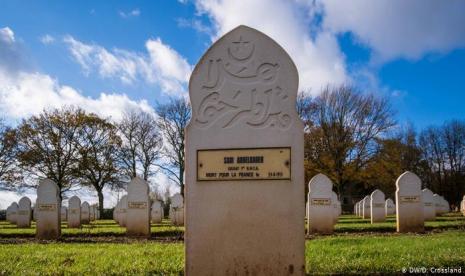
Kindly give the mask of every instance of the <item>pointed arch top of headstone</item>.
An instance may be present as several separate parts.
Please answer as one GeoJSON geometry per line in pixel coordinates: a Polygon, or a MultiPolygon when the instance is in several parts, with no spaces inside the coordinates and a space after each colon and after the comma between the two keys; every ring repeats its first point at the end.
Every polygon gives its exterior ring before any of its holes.
{"type": "Polygon", "coordinates": [[[19,207],[18,203],[14,202],[13,203],[12,202],[10,206],[12,210],[17,210],[19,207]]]}
{"type": "Polygon", "coordinates": [[[90,209],[90,204],[86,201],[84,201],[81,205],[82,208],[85,208],[90,209]]]}
{"type": "Polygon", "coordinates": [[[391,204],[389,205],[394,205],[394,201],[390,198],[388,198],[387,200],[386,198],[386,203],[391,204]]]}
{"type": "Polygon", "coordinates": [[[76,196],[72,196],[68,201],[68,205],[71,206],[71,204],[76,205],[80,205],[81,203],[81,202],[80,198],[76,196]]]}
{"type": "Polygon", "coordinates": [[[284,130],[289,128],[298,117],[295,106],[298,87],[298,73],[295,64],[283,48],[272,39],[263,33],[255,29],[241,25],[226,34],[214,43],[201,58],[191,74],[189,85],[189,92],[192,108],[192,117],[189,127],[202,128],[227,129],[244,126],[253,129],[271,128],[284,130]]]}
{"type": "Polygon", "coordinates": [[[172,207],[179,208],[183,207],[183,198],[181,194],[177,193],[171,197],[171,205],[172,207]]]}
{"type": "Polygon", "coordinates": [[[312,178],[309,182],[309,192],[317,194],[325,194],[329,196],[332,191],[333,184],[331,180],[325,175],[321,173],[320,173],[312,177],[312,178]]]}
{"type": "Polygon", "coordinates": [[[141,192],[145,194],[148,194],[149,192],[149,186],[147,182],[143,179],[137,176],[133,178],[132,179],[128,185],[127,190],[129,195],[130,191],[132,192],[141,192]]]}
{"type": "Polygon", "coordinates": [[[399,177],[396,182],[396,186],[398,191],[407,192],[416,192],[421,190],[421,181],[419,177],[415,174],[411,172],[407,171],[402,174],[399,177]]]}
{"type": "Polygon", "coordinates": [[[44,197],[48,198],[59,197],[59,188],[58,186],[53,180],[49,179],[42,179],[39,181],[39,185],[37,189],[37,197],[40,198],[44,198],[44,197]]]}
{"type": "Polygon", "coordinates": [[[21,198],[18,203],[20,209],[21,208],[31,208],[31,200],[27,197],[25,196],[21,198]]]}
{"type": "Polygon", "coordinates": [[[381,190],[378,189],[374,190],[371,194],[371,199],[380,201],[384,201],[385,199],[385,195],[381,190]]]}
{"type": "Polygon", "coordinates": [[[422,190],[422,193],[423,201],[429,201],[427,202],[433,201],[434,197],[433,196],[433,192],[427,188],[426,188],[422,190]]]}

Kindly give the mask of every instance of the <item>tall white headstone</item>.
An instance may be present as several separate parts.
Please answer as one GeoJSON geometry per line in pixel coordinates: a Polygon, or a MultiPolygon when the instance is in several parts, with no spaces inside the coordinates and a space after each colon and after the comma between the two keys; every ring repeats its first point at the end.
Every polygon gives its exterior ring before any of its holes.
{"type": "Polygon", "coordinates": [[[16,224],[17,222],[17,216],[19,207],[17,203],[15,202],[13,202],[10,206],[7,211],[8,211],[8,221],[13,224],[16,224]]]}
{"type": "Polygon", "coordinates": [[[189,91],[192,108],[192,118],[186,130],[186,259],[185,268],[186,274],[246,274],[281,274],[285,271],[297,274],[304,274],[304,220],[305,216],[303,150],[303,127],[295,108],[298,85],[298,73],[295,65],[283,48],[265,34],[245,26],[239,26],[218,40],[203,56],[192,73],[189,85],[189,91]]]}
{"type": "Polygon", "coordinates": [[[326,176],[322,174],[318,174],[311,179],[309,183],[309,188],[308,201],[309,203],[308,208],[308,227],[309,233],[332,233],[334,228],[334,223],[333,198],[333,194],[332,189],[333,185],[330,179],[326,176]]]}
{"type": "Polygon", "coordinates": [[[58,239],[61,235],[61,225],[60,216],[61,204],[60,191],[56,183],[49,179],[39,180],[39,185],[37,189],[37,201],[36,199],[37,211],[36,237],[40,239],[58,239]]]}
{"type": "Polygon", "coordinates": [[[340,204],[338,200],[337,194],[336,193],[332,191],[331,194],[331,201],[333,209],[333,224],[334,226],[337,222],[339,217],[339,208],[340,204]]]}
{"type": "Polygon", "coordinates": [[[62,206],[61,209],[61,221],[66,221],[67,219],[67,213],[68,211],[66,206],[62,206]]]}
{"type": "Polygon", "coordinates": [[[170,213],[170,217],[172,224],[180,226],[184,225],[184,201],[182,195],[178,193],[175,193],[171,198],[170,213]]]}
{"type": "Polygon", "coordinates": [[[157,200],[156,200],[152,203],[151,210],[151,219],[152,223],[161,223],[163,218],[163,206],[161,201],[157,200]]]}
{"type": "Polygon", "coordinates": [[[363,198],[360,202],[359,200],[358,209],[358,215],[359,217],[363,217],[363,198]]]}
{"type": "Polygon", "coordinates": [[[386,216],[393,215],[396,213],[396,208],[394,202],[393,203],[392,199],[388,198],[385,203],[385,212],[386,216]]]}
{"type": "Polygon", "coordinates": [[[90,206],[88,202],[86,201],[84,201],[81,205],[81,224],[89,224],[90,222],[90,206]]]}
{"type": "Polygon", "coordinates": [[[371,211],[370,215],[372,224],[378,222],[384,222],[386,213],[385,208],[385,196],[383,192],[377,189],[373,191],[370,197],[370,203],[371,211]]]}
{"type": "Polygon", "coordinates": [[[127,195],[123,195],[120,201],[119,208],[119,213],[118,217],[119,223],[121,227],[126,227],[127,213],[128,203],[127,199],[127,195]]]}
{"type": "Polygon", "coordinates": [[[422,190],[422,196],[424,215],[424,220],[428,221],[435,220],[436,218],[436,212],[434,199],[432,191],[426,188],[422,190]]]}
{"type": "Polygon", "coordinates": [[[421,188],[421,181],[415,173],[405,172],[396,180],[396,199],[397,229],[398,232],[424,232],[424,225],[423,206],[421,188]]]}
{"type": "Polygon", "coordinates": [[[74,196],[69,199],[68,204],[69,209],[68,210],[68,228],[79,228],[81,225],[81,201],[78,196],[74,196]]]}
{"type": "Polygon", "coordinates": [[[128,192],[127,197],[127,213],[126,224],[127,234],[133,236],[139,236],[150,237],[151,234],[150,229],[150,209],[149,188],[148,183],[139,177],[134,177],[131,181],[128,186],[127,191],[128,192]]]}
{"type": "Polygon", "coordinates": [[[371,208],[370,204],[371,204],[370,200],[371,200],[370,196],[367,196],[363,199],[362,204],[362,215],[363,219],[370,219],[371,212],[371,208]]]}
{"type": "Polygon", "coordinates": [[[31,206],[31,200],[27,197],[22,197],[19,201],[18,207],[19,206],[17,214],[17,226],[21,228],[29,228],[31,225],[31,213],[32,215],[31,206]]]}

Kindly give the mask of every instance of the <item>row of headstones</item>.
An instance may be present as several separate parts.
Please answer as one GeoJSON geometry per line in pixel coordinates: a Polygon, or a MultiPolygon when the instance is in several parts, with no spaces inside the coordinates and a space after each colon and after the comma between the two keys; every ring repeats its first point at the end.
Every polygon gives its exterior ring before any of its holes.
{"type": "Polygon", "coordinates": [[[318,174],[311,179],[309,183],[309,193],[308,193],[306,210],[308,229],[308,233],[332,233],[334,230],[334,225],[338,222],[338,217],[342,214],[341,204],[336,193],[333,190],[333,183],[328,177],[323,174],[318,174]]]}
{"type": "Polygon", "coordinates": [[[465,215],[465,196],[464,194],[463,199],[460,203],[460,213],[461,211],[464,217],[465,215]]]}
{"type": "Polygon", "coordinates": [[[396,201],[397,205],[390,199],[385,200],[385,194],[381,191],[377,189],[355,204],[354,209],[355,214],[365,219],[370,219],[371,223],[384,222],[387,216],[392,215],[396,215],[397,227],[397,232],[420,232],[424,230],[424,221],[428,221],[435,220],[437,215],[441,215],[450,211],[449,203],[442,196],[435,194],[430,190],[426,188],[421,191],[421,181],[418,176],[410,172],[405,172],[396,180],[396,201]]]}
{"type": "MultiPolygon", "coordinates": [[[[31,209],[31,200],[27,197],[22,197],[18,203],[14,202],[6,209],[6,218],[8,222],[15,224],[20,228],[27,228],[31,227],[31,221],[33,220],[37,222],[39,217],[39,213],[44,212],[53,212],[58,204],[49,202],[45,204],[37,204],[31,209]]],[[[100,218],[100,214],[97,204],[89,205],[89,203],[85,202],[81,205],[80,200],[76,195],[69,199],[69,209],[65,206],[61,206],[60,211],[60,221],[67,221],[68,225],[68,228],[79,228],[83,224],[89,224],[90,222],[100,218]]],[[[53,214],[53,218],[55,216],[54,212],[53,214]]]]}
{"type": "MultiPolygon", "coordinates": [[[[137,177],[132,179],[127,188],[127,195],[125,195],[119,200],[114,209],[113,214],[113,218],[121,227],[125,227],[127,235],[132,236],[143,236],[148,237],[151,235],[150,228],[150,222],[156,223],[160,223],[164,217],[163,202],[156,200],[152,203],[149,197],[149,187],[146,181],[137,177]]],[[[184,211],[183,198],[180,194],[176,194],[171,197],[171,203],[169,212],[169,216],[173,225],[184,225],[184,211]]]]}

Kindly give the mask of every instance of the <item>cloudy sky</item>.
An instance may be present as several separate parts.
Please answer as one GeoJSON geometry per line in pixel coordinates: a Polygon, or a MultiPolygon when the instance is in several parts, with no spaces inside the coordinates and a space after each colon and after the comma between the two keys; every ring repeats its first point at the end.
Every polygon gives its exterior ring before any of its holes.
{"type": "MultiPolygon", "coordinates": [[[[222,35],[240,24],[251,26],[269,35],[288,51],[299,69],[301,89],[316,96],[326,84],[353,84],[362,90],[390,97],[400,123],[411,122],[418,128],[456,118],[465,120],[465,1],[403,0],[312,1],[308,0],[209,0],[111,1],[18,1],[2,0],[0,11],[0,115],[13,125],[23,118],[40,112],[45,108],[74,104],[93,112],[118,120],[124,110],[139,108],[152,112],[154,103],[165,101],[169,97],[186,95],[189,76],[192,68],[212,42],[222,35]]],[[[18,195],[13,193],[0,193],[0,209],[18,195]]]]}

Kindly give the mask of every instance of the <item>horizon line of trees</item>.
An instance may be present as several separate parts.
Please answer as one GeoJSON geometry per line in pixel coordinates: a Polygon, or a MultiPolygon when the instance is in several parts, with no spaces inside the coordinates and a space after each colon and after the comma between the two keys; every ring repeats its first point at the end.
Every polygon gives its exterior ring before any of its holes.
{"type": "MultiPolygon", "coordinates": [[[[98,195],[101,212],[103,208],[103,188],[122,190],[132,177],[138,176],[149,181],[157,172],[162,172],[184,192],[184,130],[190,120],[192,112],[189,102],[182,98],[172,98],[167,103],[155,106],[155,114],[139,111],[125,113],[120,123],[74,107],[46,110],[39,114],[25,119],[16,127],[10,127],[0,118],[0,189],[13,190],[37,185],[37,178],[46,177],[55,181],[59,187],[62,195],[84,186],[93,188],[98,195]]],[[[305,186],[316,173],[324,173],[333,181],[335,190],[347,209],[374,189],[381,189],[389,198],[394,196],[396,178],[405,171],[412,171],[422,179],[423,187],[445,196],[450,203],[457,204],[465,191],[465,121],[451,120],[440,126],[430,126],[417,133],[412,124],[400,125],[394,119],[394,113],[388,98],[361,92],[350,86],[343,85],[335,87],[327,86],[316,98],[300,91],[296,104],[297,111],[304,124],[305,186]]],[[[157,191],[151,196],[161,199],[162,195],[157,191]]]]}

